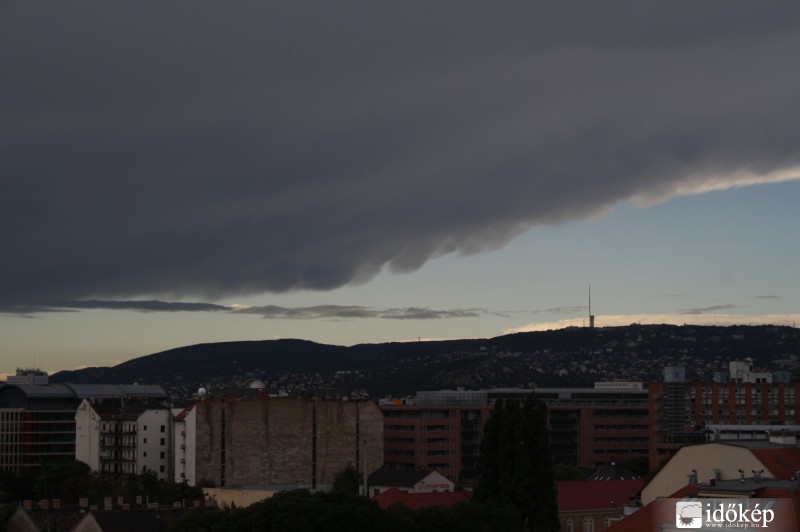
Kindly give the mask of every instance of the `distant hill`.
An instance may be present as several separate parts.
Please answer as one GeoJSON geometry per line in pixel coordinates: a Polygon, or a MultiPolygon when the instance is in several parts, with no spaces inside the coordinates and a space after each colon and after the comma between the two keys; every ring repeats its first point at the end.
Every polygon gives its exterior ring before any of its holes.
{"type": "Polygon", "coordinates": [[[276,340],[211,343],[182,347],[133,359],[113,367],[64,371],[51,375],[51,382],[96,383],[125,383],[136,382],[161,384],[177,397],[188,395],[200,385],[218,388],[234,385],[242,386],[252,379],[264,380],[272,392],[308,393],[319,388],[362,390],[373,396],[386,394],[407,395],[421,389],[476,388],[495,386],[586,386],[601,380],[660,381],[664,365],[684,365],[690,378],[710,379],[714,370],[727,367],[728,360],[752,358],[756,366],[772,370],[783,369],[796,373],[800,356],[800,332],[796,328],[776,326],[739,326],[725,327],[649,325],[626,327],[598,328],[572,328],[543,332],[521,333],[486,339],[364,344],[347,347],[321,344],[303,340],[276,340]]]}

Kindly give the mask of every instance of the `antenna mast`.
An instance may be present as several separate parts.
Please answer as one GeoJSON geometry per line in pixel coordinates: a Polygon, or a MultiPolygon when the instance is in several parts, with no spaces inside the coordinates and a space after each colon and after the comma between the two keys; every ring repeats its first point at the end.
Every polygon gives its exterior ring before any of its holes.
{"type": "Polygon", "coordinates": [[[595,317],[592,313],[591,308],[591,284],[589,283],[588,299],[589,307],[589,326],[590,328],[594,328],[595,324],[594,325],[595,317]]]}

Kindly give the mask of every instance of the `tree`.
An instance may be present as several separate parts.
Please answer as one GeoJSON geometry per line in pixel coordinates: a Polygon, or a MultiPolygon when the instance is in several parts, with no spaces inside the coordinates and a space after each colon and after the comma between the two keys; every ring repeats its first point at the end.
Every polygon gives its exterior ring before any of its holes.
{"type": "Polygon", "coordinates": [[[358,495],[359,491],[359,475],[357,470],[350,464],[344,469],[337,473],[333,481],[330,493],[348,495],[358,495]]]}
{"type": "Polygon", "coordinates": [[[550,448],[546,406],[531,392],[522,404],[514,400],[498,401],[485,428],[482,441],[477,485],[474,494],[474,501],[513,506],[519,511],[527,529],[541,531],[559,530],[554,465],[550,448]]]}
{"type": "Polygon", "coordinates": [[[74,485],[78,479],[84,478],[90,473],[90,467],[81,461],[64,459],[44,465],[36,479],[34,486],[35,497],[40,499],[51,498],[61,498],[68,499],[75,496],[74,489],[74,485]],[[69,487],[74,490],[64,489],[69,487]]]}
{"type": "Polygon", "coordinates": [[[557,481],[571,481],[582,480],[585,476],[581,469],[574,465],[568,464],[556,464],[554,472],[555,472],[555,477],[557,481]]]}

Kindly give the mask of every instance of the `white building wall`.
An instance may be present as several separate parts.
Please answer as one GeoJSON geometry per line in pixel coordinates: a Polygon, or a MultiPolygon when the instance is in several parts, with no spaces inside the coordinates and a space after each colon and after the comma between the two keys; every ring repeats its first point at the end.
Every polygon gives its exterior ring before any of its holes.
{"type": "Polygon", "coordinates": [[[196,477],[196,436],[197,430],[196,413],[196,409],[192,408],[190,412],[186,415],[185,422],[185,433],[184,442],[186,447],[185,452],[185,473],[187,483],[191,486],[195,486],[198,479],[196,477]]]}
{"type": "Polygon", "coordinates": [[[143,412],[139,417],[137,421],[137,473],[141,473],[143,468],[154,471],[161,480],[170,480],[171,418],[171,413],[168,408],[161,409],[150,409],[143,412]]]}
{"type": "Polygon", "coordinates": [[[172,460],[173,482],[180,483],[184,481],[186,477],[185,466],[185,419],[176,417],[183,413],[183,409],[179,408],[172,410],[173,437],[172,444],[172,460]]]}
{"type": "Polygon", "coordinates": [[[196,410],[192,406],[189,411],[184,414],[184,409],[173,409],[173,474],[175,483],[181,483],[185,481],[191,486],[196,485],[196,470],[195,466],[196,456],[196,410]]]}
{"type": "Polygon", "coordinates": [[[423,479],[416,483],[411,491],[413,493],[453,492],[455,488],[455,484],[437,471],[433,471],[423,479]]]}
{"type": "Polygon", "coordinates": [[[87,464],[93,473],[99,471],[100,465],[99,458],[100,452],[99,448],[100,440],[100,422],[99,417],[88,400],[84,399],[78,408],[75,415],[76,427],[76,444],[75,459],[87,464]]]}

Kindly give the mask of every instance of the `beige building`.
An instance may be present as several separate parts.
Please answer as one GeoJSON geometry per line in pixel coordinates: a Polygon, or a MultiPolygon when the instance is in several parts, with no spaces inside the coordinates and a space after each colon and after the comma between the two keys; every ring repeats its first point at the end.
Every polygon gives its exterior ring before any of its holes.
{"type": "Polygon", "coordinates": [[[374,402],[331,400],[315,398],[264,398],[231,400],[219,399],[201,401],[195,405],[196,417],[196,481],[208,480],[221,487],[266,486],[291,485],[325,490],[331,485],[337,473],[351,464],[363,472],[364,462],[369,473],[383,465],[383,414],[374,402]]]}
{"type": "Polygon", "coordinates": [[[800,448],[793,444],[787,445],[765,441],[753,442],[729,443],[715,442],[682,446],[643,489],[641,500],[644,506],[659,497],[668,497],[689,484],[754,478],[787,480],[793,476],[800,465],[800,448]]]}

